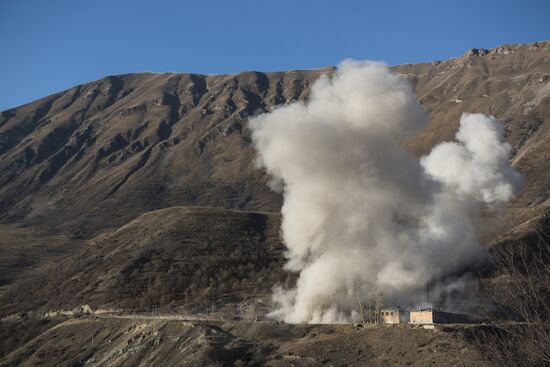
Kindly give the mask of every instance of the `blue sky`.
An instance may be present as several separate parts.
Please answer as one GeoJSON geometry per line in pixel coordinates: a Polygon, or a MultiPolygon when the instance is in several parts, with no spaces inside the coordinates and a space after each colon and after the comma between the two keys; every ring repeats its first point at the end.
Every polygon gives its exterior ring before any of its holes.
{"type": "Polygon", "coordinates": [[[16,106],[64,89],[108,75],[145,71],[175,71],[211,74],[251,70],[268,71],[319,67],[333,65],[345,58],[382,60],[392,65],[445,59],[458,56],[473,47],[491,48],[504,43],[523,43],[550,39],[550,0],[405,0],[355,1],[293,0],[217,0],[188,1],[162,0],[149,1],[133,0],[0,0],[0,110],[16,106]]]}

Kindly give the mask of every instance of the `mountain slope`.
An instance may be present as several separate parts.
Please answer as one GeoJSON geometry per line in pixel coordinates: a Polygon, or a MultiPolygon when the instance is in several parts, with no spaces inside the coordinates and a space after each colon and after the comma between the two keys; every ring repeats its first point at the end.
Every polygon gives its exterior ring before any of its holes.
{"type": "Polygon", "coordinates": [[[237,75],[212,77],[184,74],[141,74],[105,78],[3,113],[0,125],[0,207],[6,220],[44,221],[67,227],[74,228],[81,224],[103,227],[122,223],[148,210],[178,204],[220,206],[240,208],[273,209],[277,207],[278,199],[265,185],[262,173],[252,168],[253,154],[241,154],[250,150],[244,119],[265,104],[300,97],[308,79],[301,73],[279,74],[269,81],[264,74],[251,72],[237,75]],[[269,90],[271,94],[262,100],[259,95],[269,90]]]}
{"type": "MultiPolygon", "coordinates": [[[[267,176],[254,167],[254,154],[247,125],[248,116],[270,110],[279,104],[305,100],[314,81],[323,73],[331,73],[332,69],[317,70],[267,73],[247,72],[234,75],[209,76],[179,73],[152,74],[148,73],[113,76],[79,86],[20,107],[2,112],[0,116],[0,220],[4,222],[22,222],[90,237],[107,228],[114,228],[149,210],[179,205],[196,205],[277,212],[282,199],[266,186],[267,176]]],[[[532,44],[505,46],[491,50],[471,50],[461,57],[443,62],[396,66],[393,70],[410,80],[420,101],[431,115],[430,126],[407,144],[416,155],[424,154],[441,141],[451,139],[456,131],[460,114],[464,111],[490,113],[505,122],[508,140],[514,148],[513,162],[526,178],[525,191],[515,203],[516,207],[538,206],[548,200],[550,176],[550,143],[548,134],[550,114],[550,41],[532,44]]]]}
{"type": "Polygon", "coordinates": [[[409,147],[418,154],[426,154],[435,144],[452,139],[458,128],[459,117],[464,112],[478,112],[493,115],[505,124],[507,141],[513,146],[512,164],[521,172],[525,179],[524,190],[515,206],[535,206],[543,203],[548,199],[550,191],[550,165],[547,160],[550,156],[550,41],[532,44],[504,46],[490,50],[472,49],[459,58],[442,62],[400,66],[395,69],[412,82],[419,100],[431,115],[430,124],[409,143],[409,147]]]}
{"type": "Polygon", "coordinates": [[[232,314],[239,308],[260,298],[268,300],[273,285],[292,281],[293,275],[283,270],[283,246],[279,239],[280,216],[276,214],[226,210],[194,207],[172,207],[146,213],[115,230],[103,233],[63,256],[40,267],[30,270],[18,281],[0,290],[0,316],[39,310],[43,312],[50,310],[71,309],[86,304],[94,308],[148,311],[159,308],[197,313],[211,312],[214,305],[216,311],[232,314]]]}

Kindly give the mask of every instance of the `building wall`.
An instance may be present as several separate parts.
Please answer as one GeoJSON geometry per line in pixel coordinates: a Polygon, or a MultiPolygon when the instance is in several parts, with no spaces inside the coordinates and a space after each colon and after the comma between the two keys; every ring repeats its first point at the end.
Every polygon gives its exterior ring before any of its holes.
{"type": "Polygon", "coordinates": [[[410,314],[410,322],[414,324],[429,324],[433,323],[433,313],[430,309],[426,311],[411,311],[410,314]]]}

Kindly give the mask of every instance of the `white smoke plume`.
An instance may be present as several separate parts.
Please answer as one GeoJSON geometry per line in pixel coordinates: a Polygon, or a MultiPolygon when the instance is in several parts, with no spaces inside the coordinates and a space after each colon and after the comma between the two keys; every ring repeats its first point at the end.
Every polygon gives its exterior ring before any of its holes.
{"type": "Polygon", "coordinates": [[[443,143],[436,146],[428,156],[422,158],[421,162],[428,174],[451,188],[459,195],[471,196],[479,201],[483,201],[490,204],[508,201],[514,197],[514,191],[520,184],[521,180],[519,175],[509,164],[509,160],[511,148],[509,144],[503,142],[504,128],[493,116],[487,116],[480,114],[470,114],[464,113],[461,118],[459,131],[456,135],[457,143],[451,142],[443,143]]]}
{"type": "Polygon", "coordinates": [[[272,186],[284,192],[282,234],[287,250],[287,269],[300,272],[295,289],[277,289],[273,295],[276,307],[271,316],[293,323],[304,322],[321,323],[344,322],[357,318],[357,300],[366,300],[372,292],[383,291],[388,302],[404,302],[430,281],[441,279],[484,257],[483,247],[477,243],[469,211],[477,200],[493,205],[509,200],[518,190],[519,176],[508,164],[510,148],[503,140],[503,129],[493,118],[480,115],[463,115],[456,143],[443,143],[419,161],[402,146],[402,142],[423,128],[427,119],[409,84],[389,71],[383,63],[344,61],[331,78],[323,76],[313,85],[309,101],[282,106],[250,120],[253,140],[258,153],[258,163],[266,169],[273,179],[272,186]]]}

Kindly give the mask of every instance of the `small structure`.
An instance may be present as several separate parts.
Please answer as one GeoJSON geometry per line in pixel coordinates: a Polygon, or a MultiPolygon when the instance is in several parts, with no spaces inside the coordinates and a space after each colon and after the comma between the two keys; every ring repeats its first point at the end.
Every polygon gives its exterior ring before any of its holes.
{"type": "Polygon", "coordinates": [[[410,315],[409,311],[396,307],[398,308],[388,308],[381,310],[381,323],[392,324],[408,323],[409,321],[410,315]]]}
{"type": "Polygon", "coordinates": [[[430,309],[421,309],[423,310],[411,311],[410,314],[410,323],[415,324],[438,324],[461,323],[470,323],[472,322],[471,318],[467,315],[447,312],[430,309]]]}

